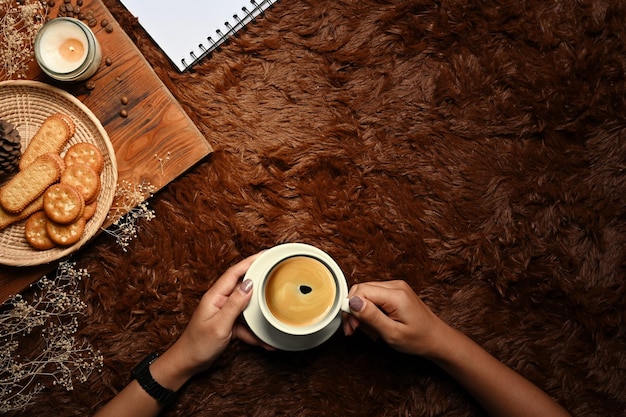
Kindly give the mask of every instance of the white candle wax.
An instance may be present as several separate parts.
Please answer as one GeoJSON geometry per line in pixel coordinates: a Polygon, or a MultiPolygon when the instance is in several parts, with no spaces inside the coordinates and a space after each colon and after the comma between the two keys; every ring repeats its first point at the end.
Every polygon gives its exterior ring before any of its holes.
{"type": "Polygon", "coordinates": [[[87,57],[89,48],[87,36],[83,30],[73,22],[66,20],[50,21],[39,41],[39,56],[45,66],[50,70],[60,74],[72,72],[81,66],[87,57]]]}

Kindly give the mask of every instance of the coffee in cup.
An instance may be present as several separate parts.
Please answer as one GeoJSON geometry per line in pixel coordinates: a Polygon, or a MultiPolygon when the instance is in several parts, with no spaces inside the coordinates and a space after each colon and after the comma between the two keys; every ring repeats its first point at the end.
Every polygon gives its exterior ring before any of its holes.
{"type": "Polygon", "coordinates": [[[260,255],[251,265],[243,278],[253,280],[254,291],[249,303],[243,313],[247,323],[256,336],[264,342],[279,349],[294,351],[309,349],[318,345],[329,338],[341,325],[341,312],[349,312],[347,282],[343,273],[335,261],[325,252],[313,246],[300,243],[285,243],[271,248],[260,255]]]}
{"type": "Polygon", "coordinates": [[[337,295],[336,280],[331,271],[324,263],[312,257],[304,255],[291,257],[280,262],[269,272],[264,285],[264,296],[267,307],[274,317],[281,322],[289,326],[307,326],[315,324],[325,318],[333,307],[337,295]]]}

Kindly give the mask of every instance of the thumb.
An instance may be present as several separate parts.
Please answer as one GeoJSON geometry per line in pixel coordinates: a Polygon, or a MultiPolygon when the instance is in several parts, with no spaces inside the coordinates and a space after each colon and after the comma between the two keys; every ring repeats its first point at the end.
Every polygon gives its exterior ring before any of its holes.
{"type": "Polygon", "coordinates": [[[364,298],[355,295],[350,298],[349,303],[352,315],[358,319],[361,322],[367,325],[381,335],[384,335],[390,332],[395,322],[385,314],[372,302],[364,298]]]}
{"type": "Polygon", "coordinates": [[[251,280],[247,279],[240,284],[230,295],[220,310],[217,315],[221,316],[220,319],[232,324],[234,322],[247,306],[251,298],[253,283],[251,280]]]}

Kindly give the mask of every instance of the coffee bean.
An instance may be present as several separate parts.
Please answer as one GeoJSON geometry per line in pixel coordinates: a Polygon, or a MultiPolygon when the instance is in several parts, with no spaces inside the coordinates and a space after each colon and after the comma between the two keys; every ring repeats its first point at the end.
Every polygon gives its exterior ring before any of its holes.
{"type": "Polygon", "coordinates": [[[128,112],[125,110],[121,110],[120,112],[120,116],[124,118],[128,117],[128,112]]]}
{"type": "Polygon", "coordinates": [[[95,89],[96,85],[95,82],[91,81],[87,81],[85,85],[85,86],[88,90],[92,90],[95,89]]]}
{"type": "Polygon", "coordinates": [[[76,3],[78,6],[82,6],[83,4],[83,0],[77,0],[76,3]]]}
{"type": "Polygon", "coordinates": [[[110,33],[112,33],[114,29],[113,25],[110,22],[105,28],[105,32],[110,33]]]}
{"type": "Polygon", "coordinates": [[[109,23],[107,19],[102,19],[100,23],[102,27],[106,27],[109,23]]]}
{"type": "Polygon", "coordinates": [[[123,105],[127,105],[129,101],[128,97],[124,96],[122,96],[120,100],[123,105]]]}
{"type": "Polygon", "coordinates": [[[54,0],[50,0],[47,2],[47,6],[51,8],[55,7],[56,4],[54,0]]]}
{"type": "Polygon", "coordinates": [[[112,64],[112,59],[110,57],[106,57],[105,62],[105,63],[107,66],[111,66],[112,64]]]}

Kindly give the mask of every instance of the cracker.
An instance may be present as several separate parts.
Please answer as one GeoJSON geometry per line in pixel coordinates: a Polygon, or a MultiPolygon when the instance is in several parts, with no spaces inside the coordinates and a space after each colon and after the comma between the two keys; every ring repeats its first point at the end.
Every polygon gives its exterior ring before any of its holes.
{"type": "Polygon", "coordinates": [[[79,142],[70,147],[65,154],[64,159],[67,167],[76,163],[86,164],[90,166],[95,170],[97,174],[101,173],[104,166],[104,156],[97,146],[91,143],[85,142],[79,142]]]}
{"type": "Polygon", "coordinates": [[[19,165],[20,169],[23,170],[35,161],[41,155],[48,153],[59,153],[74,134],[75,130],[75,124],[69,117],[62,114],[53,114],[46,119],[35,134],[26,148],[21,157],[19,165]]]}
{"type": "Polygon", "coordinates": [[[86,223],[85,219],[81,217],[73,223],[64,225],[56,223],[52,221],[48,221],[46,225],[46,231],[51,240],[59,245],[67,246],[78,242],[83,235],[86,223]]]}
{"type": "Polygon", "coordinates": [[[38,211],[29,217],[25,225],[25,237],[30,246],[38,250],[46,250],[54,248],[57,244],[51,240],[47,233],[46,226],[49,220],[43,211],[38,211]]]}
{"type": "Polygon", "coordinates": [[[66,167],[61,176],[60,183],[69,185],[79,191],[87,204],[94,201],[98,195],[101,185],[99,176],[91,166],[84,164],[75,163],[66,167]]]}
{"type": "Polygon", "coordinates": [[[60,178],[63,168],[63,160],[58,154],[50,153],[42,155],[34,162],[24,169],[20,171],[0,189],[0,203],[5,210],[10,213],[18,213],[25,209],[28,205],[38,197],[52,184],[60,178]]]}
{"type": "Polygon", "coordinates": [[[32,214],[38,211],[43,210],[43,194],[34,201],[28,205],[25,209],[20,212],[15,214],[6,212],[0,205],[0,230],[1,230],[10,225],[20,221],[27,218],[32,214]]]}
{"type": "Polygon", "coordinates": [[[91,219],[95,214],[96,213],[98,204],[97,201],[95,201],[91,203],[86,205],[85,206],[82,217],[87,221],[91,219]]]}
{"type": "Polygon", "coordinates": [[[76,125],[69,115],[67,115],[62,113],[58,113],[54,115],[62,119],[67,125],[69,130],[69,134],[70,138],[76,133],[76,125]]]}
{"type": "Polygon", "coordinates": [[[49,187],[44,194],[44,211],[50,220],[60,224],[68,224],[73,222],[77,219],[82,216],[85,204],[82,196],[79,191],[69,185],[61,183],[57,183],[49,187]]]}

